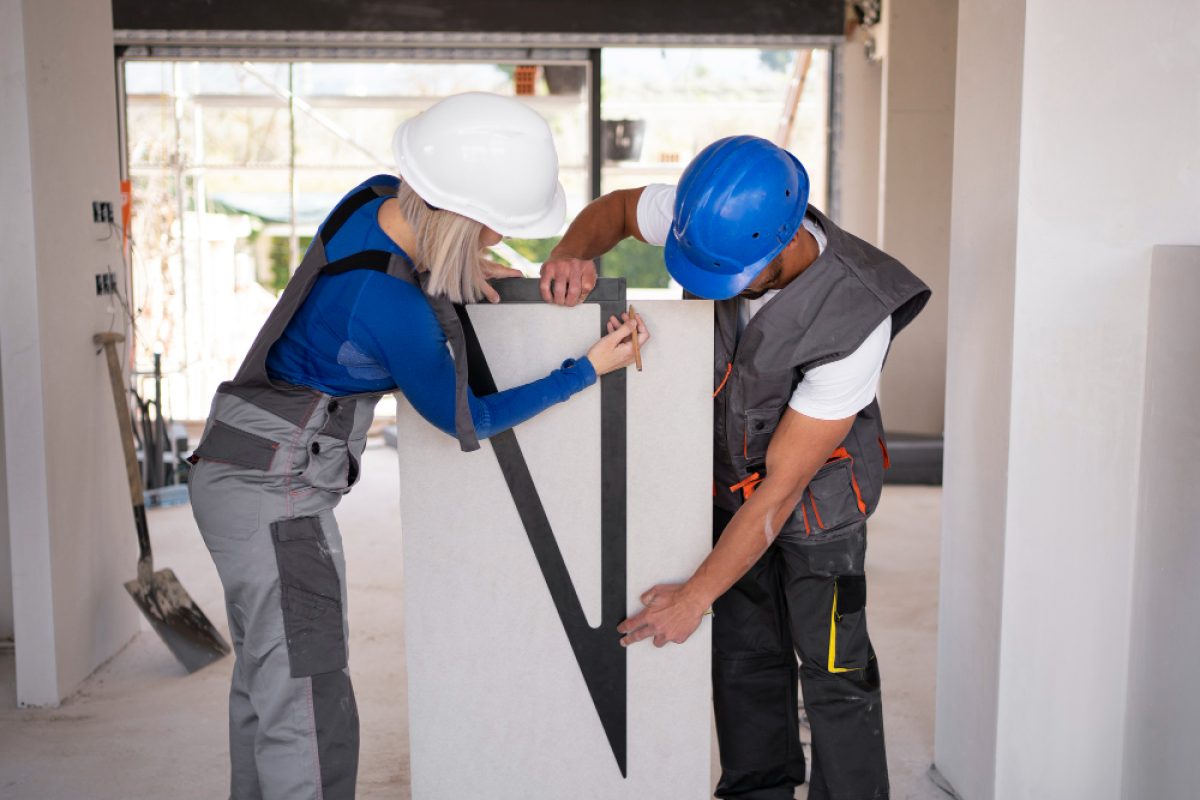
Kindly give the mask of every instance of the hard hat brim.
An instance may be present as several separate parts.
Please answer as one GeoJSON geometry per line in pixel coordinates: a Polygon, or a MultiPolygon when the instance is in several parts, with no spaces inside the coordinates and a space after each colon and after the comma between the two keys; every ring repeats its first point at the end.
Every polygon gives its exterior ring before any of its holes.
{"type": "Polygon", "coordinates": [[[561,230],[566,218],[566,201],[564,188],[559,181],[550,207],[542,217],[530,223],[519,225],[507,224],[497,221],[493,223],[480,219],[485,224],[505,237],[528,238],[547,238],[558,234],[561,230]]]}
{"type": "Polygon", "coordinates": [[[672,230],[664,246],[664,260],[669,274],[687,291],[701,298],[713,300],[725,300],[736,296],[746,289],[772,260],[787,246],[787,241],[764,257],[743,267],[736,274],[720,273],[705,269],[691,261],[684,253],[672,230]]]}

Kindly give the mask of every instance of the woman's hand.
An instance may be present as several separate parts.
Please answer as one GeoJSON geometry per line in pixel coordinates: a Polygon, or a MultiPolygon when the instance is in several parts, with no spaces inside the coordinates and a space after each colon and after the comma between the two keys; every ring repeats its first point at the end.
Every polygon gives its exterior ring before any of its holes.
{"type": "Polygon", "coordinates": [[[611,316],[607,324],[609,333],[601,339],[588,351],[587,356],[598,376],[627,366],[634,362],[633,339],[636,330],[639,348],[643,348],[651,336],[642,318],[631,319],[629,313],[623,313],[621,321],[615,316],[611,316]]]}
{"type": "Polygon", "coordinates": [[[487,300],[491,303],[498,303],[500,298],[496,289],[486,282],[493,279],[512,278],[524,277],[524,273],[519,270],[502,265],[489,259],[481,259],[480,264],[482,276],[485,281],[481,288],[487,300]]]}

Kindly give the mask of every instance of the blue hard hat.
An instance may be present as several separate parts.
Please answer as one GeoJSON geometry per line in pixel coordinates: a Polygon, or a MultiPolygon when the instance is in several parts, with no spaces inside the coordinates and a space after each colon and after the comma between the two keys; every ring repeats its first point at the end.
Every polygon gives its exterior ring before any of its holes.
{"type": "Polygon", "coordinates": [[[792,240],[803,221],[809,193],[809,180],[803,165],[791,153],[762,138],[744,135],[720,139],[703,149],[686,168],[677,187],[672,228],[663,254],[670,275],[690,293],[709,299],[727,299],[740,293],[792,240]]]}

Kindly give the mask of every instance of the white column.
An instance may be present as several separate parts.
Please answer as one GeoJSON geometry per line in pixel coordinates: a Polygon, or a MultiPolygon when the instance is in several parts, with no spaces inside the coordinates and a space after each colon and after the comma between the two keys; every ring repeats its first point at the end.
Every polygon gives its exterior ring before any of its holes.
{"type": "Polygon", "coordinates": [[[1141,439],[1150,264],[1154,244],[1200,242],[1200,8],[1191,0],[1153,0],[1145,3],[1027,0],[1023,6],[989,0],[964,0],[960,3],[951,258],[952,291],[947,403],[947,466],[935,759],[964,798],[1121,798],[1125,751],[1137,501],[1142,462],[1141,439]]]}
{"type": "Polygon", "coordinates": [[[1022,3],[964,2],[960,4],[953,175],[946,399],[943,530],[940,570],[939,650],[936,690],[935,762],[965,800],[992,798],[996,741],[1001,611],[1008,470],[1008,433],[1011,408],[1012,348],[1017,232],[1021,70],[996,68],[996,64],[1020,64],[1023,41],[1022,3]]]}
{"type": "MultiPolygon", "coordinates": [[[[877,243],[925,281],[934,292],[930,302],[917,320],[895,342],[879,390],[888,430],[939,435],[943,430],[949,253],[949,228],[954,117],[956,20],[958,0],[904,0],[900,2],[884,2],[881,43],[883,51],[878,230],[877,243]]],[[[843,153],[843,164],[855,160],[856,153],[843,153]]],[[[871,240],[871,231],[859,234],[871,240]]]]}
{"type": "Polygon", "coordinates": [[[111,11],[109,4],[76,0],[5,0],[0,6],[0,100],[4,111],[0,128],[0,162],[3,166],[4,191],[0,209],[0,236],[5,244],[4,290],[0,293],[0,373],[2,377],[7,518],[12,560],[18,702],[27,705],[55,705],[128,640],[138,627],[137,611],[121,583],[134,575],[136,556],[134,532],[107,372],[90,339],[94,332],[109,329],[114,301],[95,296],[94,274],[110,268],[122,277],[118,236],[92,221],[92,200],[108,201],[119,211],[117,130],[111,11]]]}
{"type": "Polygon", "coordinates": [[[839,217],[835,222],[858,237],[877,245],[879,240],[880,138],[881,90],[883,68],[881,62],[868,60],[865,50],[866,34],[860,27],[838,51],[842,82],[841,105],[841,140],[839,144],[839,217]]]}

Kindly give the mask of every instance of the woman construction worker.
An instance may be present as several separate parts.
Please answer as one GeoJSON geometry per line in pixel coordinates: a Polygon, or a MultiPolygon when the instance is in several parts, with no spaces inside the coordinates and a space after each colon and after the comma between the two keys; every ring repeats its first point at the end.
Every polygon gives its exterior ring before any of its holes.
{"type": "Polygon", "coordinates": [[[471,92],[446,99],[399,127],[392,142],[400,176],[378,175],[355,188],[332,209],[234,378],[218,388],[203,438],[194,454],[190,489],[193,512],[222,579],[236,658],[230,694],[231,797],[235,800],[341,800],[354,797],[358,751],[358,717],[348,669],[345,562],[333,509],[359,478],[359,460],[379,396],[399,390],[425,419],[458,440],[464,452],[480,448],[478,440],[516,425],[593,384],[599,375],[627,366],[633,359],[632,335],[649,338],[641,323],[625,320],[577,360],[571,359],[542,379],[482,398],[469,390],[464,336],[455,305],[496,296],[484,279],[512,273],[483,259],[483,249],[505,236],[544,237],[559,231],[566,209],[551,132],[543,119],[515,99],[471,92]]]}

